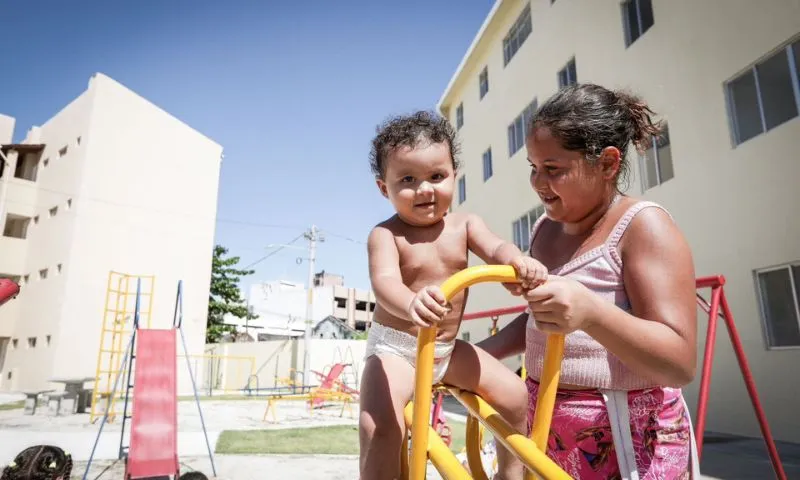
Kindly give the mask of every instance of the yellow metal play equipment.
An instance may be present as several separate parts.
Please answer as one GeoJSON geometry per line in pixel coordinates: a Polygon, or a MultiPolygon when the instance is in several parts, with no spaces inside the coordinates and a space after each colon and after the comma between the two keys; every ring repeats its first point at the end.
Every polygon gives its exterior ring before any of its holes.
{"type": "Polygon", "coordinates": [[[141,276],[109,271],[108,280],[98,353],[94,387],[91,403],[90,423],[103,417],[106,409],[108,410],[108,422],[114,421],[117,413],[115,401],[125,395],[125,388],[117,388],[116,395],[112,395],[115,380],[122,370],[123,376],[128,367],[122,361],[126,347],[126,343],[132,332],[137,292],[137,281],[141,281],[140,285],[141,309],[139,313],[139,325],[145,328],[151,328],[152,308],[155,277],[151,275],[141,276]]]}
{"type": "MultiPolygon", "coordinates": [[[[424,480],[429,459],[445,479],[487,478],[480,458],[480,431],[476,419],[492,432],[496,441],[501,443],[520,459],[527,468],[527,478],[541,478],[545,480],[571,480],[570,476],[546,455],[547,442],[560,374],[560,368],[564,347],[564,335],[550,335],[547,341],[545,357],[533,425],[531,439],[513,428],[487,403],[475,394],[452,387],[448,387],[449,392],[466,407],[470,414],[467,426],[467,457],[472,475],[460,464],[455,456],[430,427],[429,417],[432,398],[432,385],[435,327],[421,329],[418,335],[414,402],[409,403],[404,411],[406,423],[411,430],[411,453],[409,462],[405,444],[402,454],[402,479],[424,480]]],[[[517,283],[516,273],[512,266],[482,265],[467,268],[448,278],[440,287],[448,301],[460,291],[478,283],[493,282],[517,283]]]]}

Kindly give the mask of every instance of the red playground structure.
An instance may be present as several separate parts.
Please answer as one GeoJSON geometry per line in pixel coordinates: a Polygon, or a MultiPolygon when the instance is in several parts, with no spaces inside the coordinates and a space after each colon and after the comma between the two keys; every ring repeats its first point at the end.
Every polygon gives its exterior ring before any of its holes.
{"type": "Polygon", "coordinates": [[[13,281],[9,279],[4,278],[0,278],[0,306],[1,306],[18,295],[20,291],[19,285],[13,281]]]}

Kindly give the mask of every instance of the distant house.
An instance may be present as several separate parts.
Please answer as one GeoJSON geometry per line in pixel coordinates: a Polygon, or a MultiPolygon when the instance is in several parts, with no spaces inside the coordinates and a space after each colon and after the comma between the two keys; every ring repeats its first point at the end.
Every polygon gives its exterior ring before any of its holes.
{"type": "Polygon", "coordinates": [[[323,319],[312,329],[312,338],[331,339],[353,339],[359,332],[349,326],[341,320],[333,316],[328,316],[323,319]]]}

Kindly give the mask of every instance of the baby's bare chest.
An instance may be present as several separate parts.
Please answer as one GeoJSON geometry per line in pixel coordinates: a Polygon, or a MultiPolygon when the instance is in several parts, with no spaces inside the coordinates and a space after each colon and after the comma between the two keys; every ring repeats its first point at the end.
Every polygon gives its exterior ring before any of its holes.
{"type": "Polygon", "coordinates": [[[453,231],[451,232],[444,232],[437,238],[430,240],[423,240],[405,237],[398,240],[398,248],[400,268],[404,283],[410,286],[418,282],[425,283],[442,281],[454,273],[465,268],[468,262],[468,249],[466,233],[453,231]]]}

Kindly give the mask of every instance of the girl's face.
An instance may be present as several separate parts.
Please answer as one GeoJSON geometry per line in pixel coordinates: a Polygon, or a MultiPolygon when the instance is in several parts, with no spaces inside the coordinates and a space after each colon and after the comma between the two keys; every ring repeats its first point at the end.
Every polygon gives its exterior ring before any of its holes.
{"type": "Polygon", "coordinates": [[[377,180],[377,184],[382,194],[390,200],[400,218],[406,223],[416,226],[429,226],[438,222],[445,216],[452,201],[455,181],[455,174],[449,148],[445,143],[420,144],[417,148],[400,147],[387,156],[384,179],[377,180]]]}
{"type": "Polygon", "coordinates": [[[538,127],[526,139],[528,158],[531,168],[530,183],[542,202],[548,217],[555,221],[563,223],[578,223],[607,203],[609,194],[615,190],[615,181],[619,166],[619,150],[613,147],[606,148],[597,162],[591,163],[586,160],[583,153],[564,149],[558,139],[552,135],[548,127],[538,127]]]}

